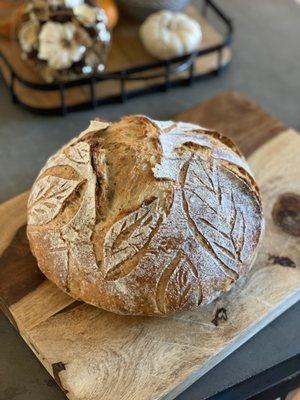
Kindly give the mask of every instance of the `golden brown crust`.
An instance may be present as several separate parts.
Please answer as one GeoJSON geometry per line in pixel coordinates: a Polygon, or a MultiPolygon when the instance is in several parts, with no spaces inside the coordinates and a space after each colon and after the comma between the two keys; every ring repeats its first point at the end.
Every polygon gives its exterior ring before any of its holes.
{"type": "Polygon", "coordinates": [[[155,121],[143,116],[128,116],[115,123],[94,120],[89,128],[50,158],[33,185],[28,204],[28,235],[31,247],[41,269],[49,279],[72,296],[116,313],[150,315],[164,315],[181,310],[192,309],[211,301],[225,291],[241,276],[248,272],[255,257],[263,228],[263,220],[259,192],[248,166],[234,144],[223,136],[192,124],[155,121]]]}

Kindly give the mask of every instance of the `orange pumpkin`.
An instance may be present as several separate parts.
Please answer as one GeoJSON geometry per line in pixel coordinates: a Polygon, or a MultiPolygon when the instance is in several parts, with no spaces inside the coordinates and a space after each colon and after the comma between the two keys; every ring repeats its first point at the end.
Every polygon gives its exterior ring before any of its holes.
{"type": "Polygon", "coordinates": [[[96,0],[96,5],[102,8],[103,8],[107,15],[108,19],[108,25],[110,29],[114,28],[116,25],[118,21],[119,14],[118,13],[118,9],[114,0],[96,0]]]}

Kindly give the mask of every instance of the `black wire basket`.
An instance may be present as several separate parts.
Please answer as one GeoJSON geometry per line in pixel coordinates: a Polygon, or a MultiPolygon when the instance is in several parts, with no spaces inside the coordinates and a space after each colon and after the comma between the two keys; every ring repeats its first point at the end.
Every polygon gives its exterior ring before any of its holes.
{"type": "Polygon", "coordinates": [[[57,114],[64,115],[69,112],[95,108],[100,105],[118,102],[124,102],[128,99],[138,96],[159,91],[165,91],[173,87],[192,84],[195,80],[203,79],[220,74],[228,65],[230,60],[224,62],[224,50],[230,48],[232,39],[233,27],[230,19],[213,0],[204,0],[201,15],[206,19],[209,12],[214,21],[226,31],[219,43],[202,48],[196,52],[168,60],[156,61],[114,71],[108,71],[95,75],[69,81],[53,83],[36,82],[25,79],[11,63],[2,48],[0,52],[1,72],[5,82],[9,89],[13,102],[32,112],[46,115],[57,114]],[[29,89],[40,92],[40,98],[47,98],[50,92],[56,92],[58,104],[45,107],[38,104],[33,105],[25,101],[16,88],[21,87],[25,90],[29,89]],[[216,54],[215,66],[208,71],[198,72],[194,66],[207,56],[216,54]],[[68,92],[76,87],[85,91],[85,99],[80,99],[74,104],[68,103],[68,92]],[[117,90],[112,94],[101,93],[100,84],[106,81],[117,83],[117,90]],[[146,83],[143,85],[134,85],[133,82],[146,83]],[[131,82],[131,88],[126,86],[131,82]]]}

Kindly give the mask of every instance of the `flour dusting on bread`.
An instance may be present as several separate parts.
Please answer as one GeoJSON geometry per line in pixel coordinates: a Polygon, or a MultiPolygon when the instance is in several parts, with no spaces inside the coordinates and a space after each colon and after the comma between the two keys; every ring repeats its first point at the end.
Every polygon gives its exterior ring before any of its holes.
{"type": "Polygon", "coordinates": [[[47,277],[72,296],[116,313],[143,315],[167,315],[177,311],[193,309],[210,302],[232,286],[234,282],[249,271],[255,257],[263,229],[263,220],[260,196],[249,166],[231,141],[219,134],[194,124],[170,121],[156,121],[143,116],[128,116],[115,123],[93,120],[89,127],[50,158],[34,183],[28,205],[28,235],[31,247],[41,269],[47,277]]]}

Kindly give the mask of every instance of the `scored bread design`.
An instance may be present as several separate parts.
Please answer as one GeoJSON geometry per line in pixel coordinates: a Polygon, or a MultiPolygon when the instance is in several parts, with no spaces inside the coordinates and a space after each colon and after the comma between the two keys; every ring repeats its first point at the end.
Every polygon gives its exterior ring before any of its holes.
{"type": "Polygon", "coordinates": [[[262,208],[259,192],[248,165],[234,144],[226,137],[193,124],[169,121],[156,121],[144,116],[128,116],[115,123],[93,120],[89,128],[50,158],[34,183],[28,202],[28,236],[31,248],[43,273],[58,286],[75,298],[116,313],[142,315],[166,315],[176,311],[193,309],[210,302],[229,289],[235,281],[249,271],[256,255],[263,228],[262,208]]]}

